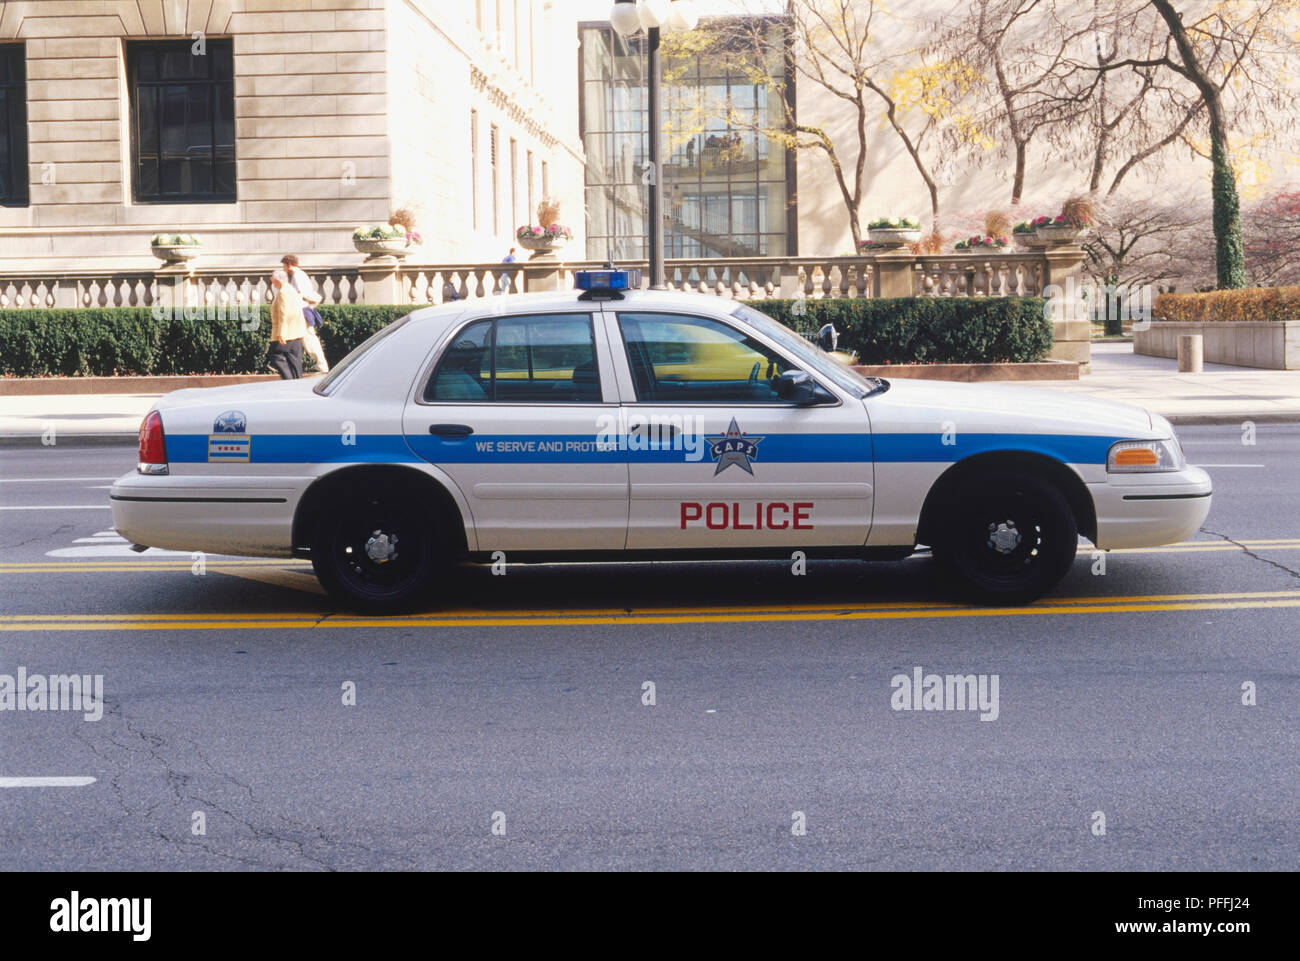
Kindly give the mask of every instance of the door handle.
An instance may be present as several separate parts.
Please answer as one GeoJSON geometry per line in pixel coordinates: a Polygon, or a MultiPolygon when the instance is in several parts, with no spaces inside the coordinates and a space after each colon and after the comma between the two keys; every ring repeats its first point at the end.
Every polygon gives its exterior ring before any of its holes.
{"type": "Polygon", "coordinates": [[[665,435],[671,440],[677,435],[677,429],[674,425],[668,424],[642,424],[637,426],[637,431],[648,436],[656,434],[665,435]]]}
{"type": "Polygon", "coordinates": [[[431,424],[428,429],[429,433],[433,435],[456,437],[462,437],[470,435],[474,432],[472,426],[461,424],[431,424]]]}

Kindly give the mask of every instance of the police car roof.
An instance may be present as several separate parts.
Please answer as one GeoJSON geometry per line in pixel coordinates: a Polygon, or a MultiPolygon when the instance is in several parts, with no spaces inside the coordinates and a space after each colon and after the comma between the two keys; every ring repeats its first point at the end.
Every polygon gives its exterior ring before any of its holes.
{"type": "Polygon", "coordinates": [[[519,313],[564,307],[569,308],[579,304],[608,304],[615,308],[644,307],[669,307],[677,309],[705,310],[710,313],[729,313],[736,307],[734,302],[716,295],[668,290],[633,290],[622,292],[621,296],[581,300],[582,291],[571,289],[564,290],[489,296],[477,299],[452,301],[420,310],[411,317],[413,321],[448,319],[453,314],[468,317],[519,313]]]}

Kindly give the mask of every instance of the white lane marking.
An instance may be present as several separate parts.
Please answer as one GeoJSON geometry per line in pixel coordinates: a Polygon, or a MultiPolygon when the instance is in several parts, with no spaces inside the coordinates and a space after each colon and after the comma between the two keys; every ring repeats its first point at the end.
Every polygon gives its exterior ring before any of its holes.
{"type": "Polygon", "coordinates": [[[31,776],[29,777],[0,777],[0,788],[43,787],[75,787],[86,786],[98,780],[94,777],[85,777],[31,776]]]}
{"type": "MultiPolygon", "coordinates": [[[[154,548],[150,548],[144,552],[133,551],[130,546],[130,542],[113,530],[99,531],[90,537],[75,538],[72,543],[88,546],[59,548],[46,552],[45,556],[57,558],[90,558],[117,557],[137,559],[149,559],[163,557],[179,557],[192,558],[195,552],[177,551],[154,548]]],[[[211,559],[227,555],[213,555],[211,559]]]]}
{"type": "Polygon", "coordinates": [[[99,476],[92,477],[34,477],[0,478],[0,483],[35,483],[58,482],[69,482],[115,480],[115,477],[99,476]]]}
{"type": "Polygon", "coordinates": [[[0,511],[107,511],[112,510],[113,506],[106,503],[51,503],[42,503],[42,505],[24,505],[20,507],[10,505],[0,506],[0,511]]]}
{"type": "Polygon", "coordinates": [[[47,505],[13,506],[0,506],[0,510],[7,511],[54,511],[95,509],[96,510],[110,510],[112,505],[47,505]]]}
{"type": "Polygon", "coordinates": [[[143,552],[133,551],[127,542],[120,544],[103,544],[81,547],[60,548],[46,552],[45,556],[59,558],[125,557],[146,559],[169,556],[191,557],[193,552],[174,551],[155,548],[150,548],[143,552]]]}

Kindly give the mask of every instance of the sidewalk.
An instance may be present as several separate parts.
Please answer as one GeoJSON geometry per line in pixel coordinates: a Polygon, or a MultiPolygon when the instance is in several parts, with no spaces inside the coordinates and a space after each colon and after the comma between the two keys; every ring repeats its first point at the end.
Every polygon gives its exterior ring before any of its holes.
{"type": "Polygon", "coordinates": [[[1135,355],[1129,342],[1093,343],[1091,372],[1072,382],[1047,382],[1033,385],[1130,403],[1169,417],[1172,423],[1197,424],[1294,421],[1300,423],[1300,371],[1267,370],[1206,363],[1202,374],[1179,374],[1176,360],[1135,355]]]}
{"type": "MultiPolygon", "coordinates": [[[[1202,374],[1179,374],[1174,360],[1133,355],[1131,344],[1111,342],[1092,344],[1092,372],[1075,381],[1034,381],[1033,388],[1073,392],[1135,404],[1164,415],[1175,423],[1193,424],[1300,421],[1300,371],[1277,371],[1208,364],[1202,374]]],[[[53,426],[56,443],[121,443],[136,435],[141,419],[160,394],[0,396],[0,444],[39,444],[41,435],[53,426]]]]}

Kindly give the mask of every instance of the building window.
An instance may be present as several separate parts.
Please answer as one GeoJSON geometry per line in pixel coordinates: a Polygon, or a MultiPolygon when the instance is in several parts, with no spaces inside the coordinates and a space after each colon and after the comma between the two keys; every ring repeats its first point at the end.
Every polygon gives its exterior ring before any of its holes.
{"type": "Polygon", "coordinates": [[[498,127],[490,124],[490,155],[489,159],[491,175],[491,201],[492,229],[493,234],[499,236],[500,232],[499,202],[498,127]]]}
{"type": "MultiPolygon", "coordinates": [[[[781,256],[796,254],[795,173],[792,157],[780,140],[763,132],[787,125],[784,97],[793,97],[793,78],[787,74],[788,19],[774,15],[760,20],[720,18],[702,23],[698,42],[664,58],[662,154],[666,256],[691,258],[781,256]],[[762,60],[758,60],[755,37],[762,38],[762,60]],[[755,69],[762,69],[768,77],[755,80],[755,69]]],[[[586,154],[587,257],[592,258],[640,259],[647,256],[648,190],[641,178],[649,163],[646,123],[645,37],[620,38],[608,24],[580,24],[580,130],[586,154]]]]}
{"type": "Polygon", "coordinates": [[[127,47],[132,126],[133,194],[137,202],[232,202],[236,201],[233,61],[231,40],[207,39],[202,55],[193,52],[191,40],[164,42],[130,42],[127,47]]]}
{"type": "Polygon", "coordinates": [[[527,208],[526,213],[530,223],[536,208],[534,200],[534,159],[532,151],[528,150],[526,156],[526,186],[527,208]]]}
{"type": "Polygon", "coordinates": [[[510,209],[512,230],[519,226],[518,211],[517,212],[518,158],[517,142],[513,137],[510,141],[510,209]]]}
{"type": "Polygon", "coordinates": [[[25,206],[29,203],[28,174],[28,139],[26,105],[25,51],[23,43],[0,45],[0,204],[7,206],[25,206]]]}
{"type": "Polygon", "coordinates": [[[478,153],[478,111],[471,109],[470,114],[471,164],[471,190],[472,226],[476,231],[479,227],[479,181],[478,168],[479,164],[478,153]]]}

